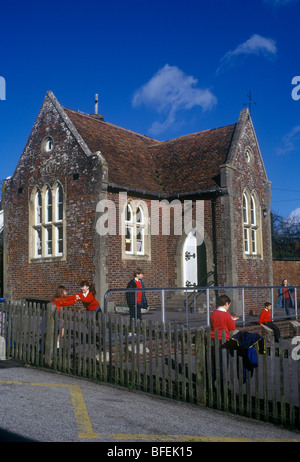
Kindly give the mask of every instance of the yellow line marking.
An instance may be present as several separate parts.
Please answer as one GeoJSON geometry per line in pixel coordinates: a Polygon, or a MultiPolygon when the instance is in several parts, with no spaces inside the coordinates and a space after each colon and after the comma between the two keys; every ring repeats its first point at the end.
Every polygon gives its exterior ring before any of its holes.
{"type": "Polygon", "coordinates": [[[82,393],[80,386],[72,385],[70,388],[70,392],[76,420],[78,425],[79,433],[78,438],[80,434],[85,435],[85,438],[97,438],[96,434],[93,431],[92,425],[87,411],[85,402],[82,393]]]}
{"type": "Polygon", "coordinates": [[[12,381],[8,381],[0,380],[0,383],[12,384],[17,385],[25,385],[45,387],[56,387],[65,388],[69,389],[71,398],[76,421],[78,427],[79,435],[85,435],[83,436],[78,436],[81,438],[99,438],[98,434],[94,433],[92,427],[86,407],[86,405],[82,394],[81,387],[77,385],[60,384],[42,383],[22,382],[12,381]]]}
{"type": "Polygon", "coordinates": [[[0,380],[1,383],[16,385],[24,385],[46,387],[57,387],[69,389],[76,421],[78,428],[78,438],[83,439],[109,439],[118,441],[122,440],[137,441],[147,441],[158,442],[162,441],[177,442],[299,442],[295,439],[258,439],[244,438],[222,437],[199,436],[183,435],[168,435],[146,434],[105,433],[95,433],[93,430],[80,385],[57,384],[47,383],[41,383],[14,381],[0,380]]]}

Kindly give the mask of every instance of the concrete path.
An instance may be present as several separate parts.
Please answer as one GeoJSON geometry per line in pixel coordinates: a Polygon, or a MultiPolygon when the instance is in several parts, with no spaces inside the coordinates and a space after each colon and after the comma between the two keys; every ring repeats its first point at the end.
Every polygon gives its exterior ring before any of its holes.
{"type": "MultiPolygon", "coordinates": [[[[170,444],[204,442],[240,442],[273,441],[280,442],[291,441],[300,442],[300,432],[292,431],[254,420],[188,404],[155,397],[142,393],[100,383],[24,366],[22,362],[12,360],[0,361],[0,441],[20,441],[24,440],[44,442],[107,442],[113,444],[105,445],[106,451],[118,449],[117,442],[154,443],[170,444]]],[[[132,448],[139,448],[135,443],[132,448]]]]}

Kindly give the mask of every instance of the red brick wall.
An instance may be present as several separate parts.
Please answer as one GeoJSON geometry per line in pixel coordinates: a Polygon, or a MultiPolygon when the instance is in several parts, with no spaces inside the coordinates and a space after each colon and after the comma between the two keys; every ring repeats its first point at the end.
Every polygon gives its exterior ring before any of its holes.
{"type": "Polygon", "coordinates": [[[238,285],[268,286],[272,284],[272,258],[270,242],[271,242],[271,236],[269,218],[268,214],[269,210],[268,186],[266,183],[266,176],[253,129],[250,120],[248,120],[240,140],[239,151],[235,167],[235,174],[233,178],[234,226],[236,243],[237,275],[238,285]],[[250,193],[255,192],[260,208],[260,226],[262,234],[262,258],[254,257],[245,257],[243,251],[243,230],[242,219],[243,215],[242,204],[242,196],[246,188],[250,193]],[[251,147],[253,154],[253,161],[247,164],[244,153],[247,146],[251,147]],[[267,212],[267,217],[262,216],[265,208],[267,212]]]}
{"type": "MultiPolygon", "coordinates": [[[[221,206],[218,224],[218,233],[224,233],[218,239],[218,254],[222,253],[223,265],[218,263],[220,286],[223,282],[225,286],[267,286],[272,285],[272,265],[271,232],[269,211],[270,201],[270,186],[267,179],[256,138],[250,118],[244,113],[240,118],[232,145],[232,149],[229,155],[228,164],[221,168],[221,186],[225,194],[221,199],[221,206]],[[256,255],[247,256],[244,252],[243,215],[242,198],[245,191],[257,198],[256,202],[259,207],[260,226],[262,245],[261,251],[256,255]],[[246,147],[250,147],[252,151],[252,162],[246,163],[245,153],[246,147]],[[223,275],[221,272],[223,267],[223,275]]],[[[253,296],[246,296],[245,300],[248,312],[251,308],[255,313],[265,300],[265,295],[262,291],[257,293],[254,301],[253,296]]],[[[241,314],[242,302],[242,292],[230,290],[228,294],[233,301],[232,308],[237,314],[241,314]]]]}
{"type": "MultiPolygon", "coordinates": [[[[119,231],[119,224],[117,219],[117,224],[116,235],[107,238],[107,254],[106,263],[108,268],[108,272],[107,280],[109,288],[125,287],[132,275],[135,268],[140,267],[143,269],[146,283],[148,287],[173,287],[177,286],[178,272],[179,270],[176,265],[176,255],[182,250],[184,239],[184,225],[182,222],[182,235],[174,235],[174,216],[171,210],[170,217],[170,235],[154,235],[150,236],[151,248],[151,257],[138,256],[134,259],[126,259],[122,260],[122,237],[119,231]]],[[[205,229],[212,242],[211,227],[211,206],[210,201],[205,201],[205,217],[204,215],[205,229]]],[[[119,217],[119,198],[118,193],[109,192],[108,197],[115,205],[117,212],[117,218],[119,217]]],[[[148,208],[149,218],[151,217],[151,202],[155,199],[149,199],[141,198],[148,208]]],[[[162,215],[160,212],[159,221],[160,225],[159,229],[162,230],[162,215]]],[[[128,200],[138,198],[127,195],[128,200]]],[[[195,217],[196,210],[194,205],[193,212],[195,217]]]]}
{"type": "Polygon", "coordinates": [[[95,160],[87,158],[62,120],[52,107],[45,103],[44,107],[40,112],[22,156],[12,178],[7,184],[4,195],[5,209],[6,262],[8,278],[6,291],[12,299],[33,298],[52,299],[57,285],[65,284],[69,293],[79,292],[80,288],[80,280],[85,279],[92,280],[95,272],[93,251],[95,235],[95,186],[102,172],[95,168],[95,160]],[[66,200],[66,221],[67,257],[66,261],[59,259],[37,260],[29,261],[29,202],[33,188],[37,186],[41,188],[47,183],[51,187],[56,180],[60,181],[63,187],[66,200]],[[41,143],[46,135],[51,135],[54,139],[55,146],[53,152],[47,154],[41,153],[41,143]],[[76,181],[73,177],[75,173],[80,175],[76,181]]]}
{"type": "Polygon", "coordinates": [[[283,261],[273,260],[273,285],[280,285],[283,279],[287,279],[291,285],[300,286],[300,261],[283,261]]]}

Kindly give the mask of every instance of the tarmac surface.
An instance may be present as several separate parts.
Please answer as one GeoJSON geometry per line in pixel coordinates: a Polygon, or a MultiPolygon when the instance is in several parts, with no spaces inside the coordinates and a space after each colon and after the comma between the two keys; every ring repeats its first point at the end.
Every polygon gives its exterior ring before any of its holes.
{"type": "Polygon", "coordinates": [[[10,359],[0,361],[0,442],[7,442],[106,442],[99,449],[98,455],[115,456],[126,456],[144,460],[146,456],[166,455],[165,452],[158,454],[158,446],[163,447],[163,451],[170,451],[177,447],[181,447],[174,456],[191,456],[199,442],[300,442],[300,432],[286,429],[277,426],[211,409],[148,395],[144,393],[83,379],[26,366],[24,362],[10,359]],[[123,442],[132,453],[124,453],[125,449],[123,442]]]}

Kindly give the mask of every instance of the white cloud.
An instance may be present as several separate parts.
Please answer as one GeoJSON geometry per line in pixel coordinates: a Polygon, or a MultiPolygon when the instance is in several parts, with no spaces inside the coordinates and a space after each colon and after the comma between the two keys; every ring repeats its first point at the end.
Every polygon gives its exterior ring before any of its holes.
{"type": "Polygon", "coordinates": [[[193,77],[187,75],[177,67],[166,64],[163,68],[158,71],[150,80],[135,92],[132,101],[133,107],[144,105],[154,109],[158,113],[167,116],[163,122],[155,121],[150,130],[153,135],[157,135],[170,127],[175,122],[178,111],[186,111],[198,106],[204,110],[209,110],[216,104],[217,100],[210,90],[197,88],[198,80],[193,77]]]}
{"type": "Polygon", "coordinates": [[[224,65],[232,61],[236,57],[243,55],[262,55],[268,58],[275,56],[277,52],[277,48],[276,43],[273,39],[269,38],[265,38],[258,34],[254,34],[251,38],[237,46],[235,49],[226,53],[221,60],[221,63],[218,70],[224,65]]]}
{"type": "Polygon", "coordinates": [[[300,208],[298,208],[291,212],[291,213],[287,218],[287,220],[292,222],[296,222],[300,221],[300,208]]]}
{"type": "Polygon", "coordinates": [[[283,136],[282,141],[283,141],[283,145],[282,147],[277,149],[276,152],[279,155],[285,155],[289,153],[294,151],[299,150],[299,145],[297,146],[298,141],[299,143],[300,137],[300,125],[295,125],[290,132],[283,136]]]}

